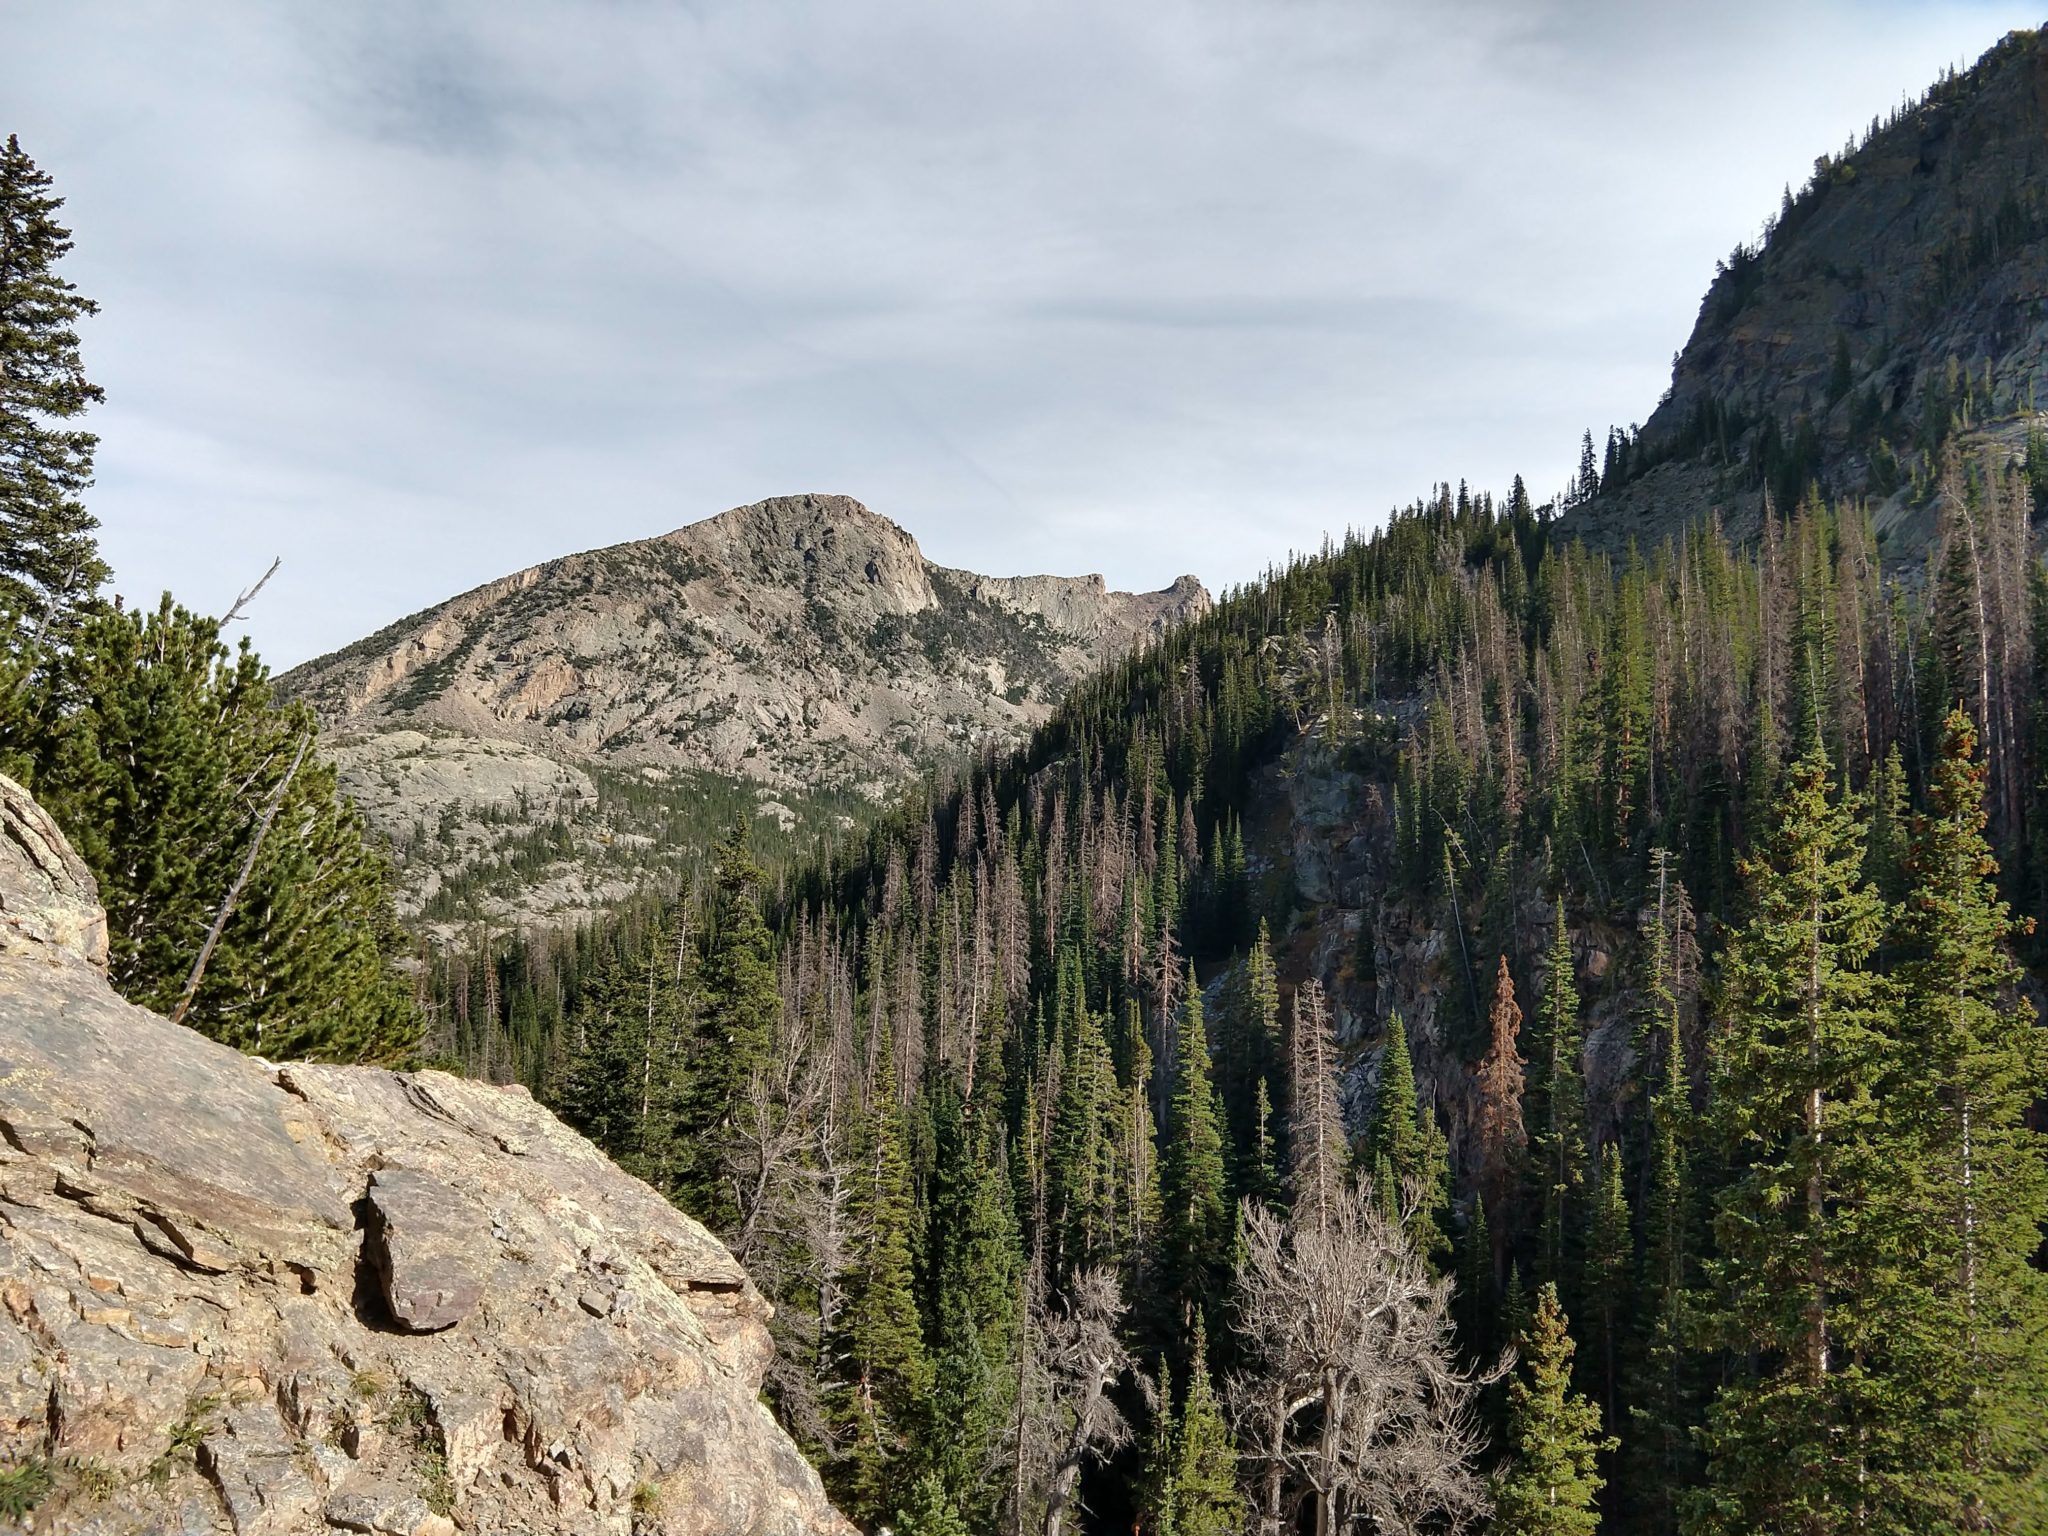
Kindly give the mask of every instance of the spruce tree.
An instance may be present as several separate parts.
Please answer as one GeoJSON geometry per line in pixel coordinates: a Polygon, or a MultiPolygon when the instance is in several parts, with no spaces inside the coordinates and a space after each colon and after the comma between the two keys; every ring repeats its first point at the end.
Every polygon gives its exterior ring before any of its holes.
{"type": "Polygon", "coordinates": [[[9,648],[61,629],[67,612],[92,595],[108,576],[93,534],[98,525],[79,499],[92,480],[96,437],[72,424],[104,394],[84,376],[75,325],[99,309],[58,273],[58,265],[72,249],[71,232],[57,221],[64,202],[51,192],[51,182],[10,134],[0,154],[0,568],[0,613],[16,628],[9,648]]]}
{"type": "Polygon", "coordinates": [[[1878,1195],[1907,1294],[1879,1342],[1897,1373],[1896,1423],[1870,1473],[1901,1520],[1961,1530],[2012,1530],[2048,1516],[2048,1281],[2032,1263],[2048,1213],[2048,1169],[2042,1137],[2025,1122],[2048,1077],[2048,1050],[2006,946],[2031,925],[2015,922],[1995,886],[1997,866],[1985,837],[1985,766],[1977,756],[1975,725],[1958,709],[1948,715],[1928,786],[1928,811],[1913,821],[1907,899],[1897,925],[1902,1037],[1882,1092],[1886,1121],[1905,1126],[1905,1155],[1890,1166],[1878,1195]]]}
{"type": "Polygon", "coordinates": [[[1619,1148],[1606,1143],[1595,1157],[1593,1206],[1587,1241],[1584,1287],[1585,1314],[1589,1319],[1590,1358],[1586,1363],[1586,1375],[1593,1384],[1606,1424],[1617,1423],[1624,1334],[1633,1317],[1632,1275],[1633,1255],[1629,1206],[1619,1148]]]}
{"type": "Polygon", "coordinates": [[[1835,799],[1824,746],[1817,742],[1786,769],[1768,837],[1743,868],[1750,913],[1722,960],[1722,1018],[1713,1041],[1712,1123],[1732,1180],[1718,1197],[1713,1298],[1704,1315],[1707,1332],[1744,1364],[1719,1390],[1707,1414],[1708,1487],[1689,1505],[1690,1529],[1717,1532],[1850,1530],[1862,1517],[1864,1457],[1859,1427],[1872,1422],[1871,1380],[1857,1365],[1855,1352],[1872,1341],[1874,1269],[1866,1249],[1871,1180],[1883,1161],[1871,1093],[1887,1053],[1887,998],[1881,979],[1867,969],[1883,927],[1883,904],[1863,876],[1863,842],[1850,805],[1835,799]]]}
{"type": "Polygon", "coordinates": [[[972,1529],[963,1518],[940,1478],[935,1474],[926,1473],[913,1485],[900,1508],[891,1527],[897,1536],[972,1536],[972,1529]]]}
{"type": "Polygon", "coordinates": [[[1442,1265],[1452,1248],[1442,1220],[1449,1196],[1448,1148],[1441,1130],[1420,1109],[1405,1028],[1398,1013],[1389,1018],[1383,1042],[1379,1087],[1367,1133],[1360,1147],[1360,1157],[1386,1209],[1398,1210],[1402,1188],[1412,1183],[1423,1193],[1414,1239],[1432,1263],[1442,1265]]]}
{"type": "Polygon", "coordinates": [[[730,1126],[753,1072],[763,1061],[782,1007],[771,936],[760,909],[766,875],[753,856],[747,822],[738,819],[715,851],[713,929],[703,969],[705,1005],[691,1076],[691,1136],[686,1140],[681,1195],[685,1208],[716,1230],[738,1219],[734,1197],[721,1174],[720,1161],[730,1126]]]}
{"type": "Polygon", "coordinates": [[[1593,1536],[1600,1524],[1596,1501],[1604,1481],[1597,1469],[1597,1457],[1616,1443],[1601,1434],[1601,1414],[1596,1405],[1570,1389],[1574,1348],[1555,1285],[1545,1284],[1538,1293],[1534,1316],[1520,1340],[1520,1367],[1508,1388],[1508,1464],[1496,1482],[1495,1530],[1501,1536],[1593,1536]]]}
{"type": "Polygon", "coordinates": [[[1143,1536],[1178,1536],[1178,1426],[1174,1403],[1172,1374],[1163,1356],[1158,1361],[1156,1396],[1151,1405],[1151,1426],[1145,1442],[1143,1460],[1136,1486],[1137,1517],[1136,1530],[1143,1536]]]}
{"type": "Polygon", "coordinates": [[[1244,1529],[1244,1504],[1237,1487],[1235,1446],[1208,1371],[1206,1327],[1198,1318],[1187,1387],[1181,1402],[1174,1438],[1174,1530],[1177,1536],[1235,1536],[1244,1529]]]}
{"type": "Polygon", "coordinates": [[[87,611],[15,698],[0,704],[0,767],[25,783],[60,824],[96,878],[108,919],[111,981],[124,996],[233,1046],[272,1057],[395,1063],[409,1057],[419,1042],[418,1015],[391,966],[401,942],[390,906],[386,862],[368,846],[361,821],[314,750],[317,722],[302,703],[279,707],[267,671],[246,642],[230,653],[217,621],[182,609],[166,597],[154,611],[87,611]]]}
{"type": "Polygon", "coordinates": [[[1220,1116],[1212,1081],[1200,991],[1190,966],[1182,1001],[1177,1039],[1178,1066],[1160,1159],[1161,1231],[1159,1293],[1168,1315],[1186,1329],[1217,1294],[1231,1252],[1231,1214],[1226,1201],[1220,1116]]]}
{"type": "Polygon", "coordinates": [[[862,1113],[854,1140],[857,1176],[851,1215],[857,1237],[853,1261],[844,1280],[844,1301],[830,1349],[838,1374],[828,1407],[845,1449],[831,1471],[836,1501],[854,1520],[872,1522],[892,1509],[920,1405],[932,1385],[916,1299],[912,1236],[915,1210],[903,1112],[896,1093],[892,1053],[885,1042],[873,1100],[862,1113]]]}
{"type": "Polygon", "coordinates": [[[1530,1046],[1531,1079],[1527,1105],[1531,1130],[1531,1163],[1539,1207],[1536,1275],[1540,1282],[1560,1285],[1561,1293],[1575,1275],[1577,1236],[1575,1212],[1584,1192],[1584,1092],[1580,1066],[1582,1051],[1575,969],[1562,898],[1557,901],[1553,940],[1547,958],[1544,992],[1530,1046]]]}

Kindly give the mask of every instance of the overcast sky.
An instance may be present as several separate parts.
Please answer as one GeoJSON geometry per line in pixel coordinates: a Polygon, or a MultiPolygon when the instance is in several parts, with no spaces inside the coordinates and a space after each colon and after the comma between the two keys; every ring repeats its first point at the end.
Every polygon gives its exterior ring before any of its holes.
{"type": "Polygon", "coordinates": [[[286,562],[250,625],[267,659],[283,667],[487,579],[569,550],[650,535],[774,493],[847,492],[910,529],[933,559],[994,574],[1103,571],[1115,586],[1154,588],[1189,570],[1218,588],[1449,478],[1554,491],[1575,464],[1578,433],[1649,414],[1719,256],[1755,233],[1783,188],[1876,115],[2048,7],[1992,1],[1724,0],[1712,5],[1584,0],[1068,0],[297,4],[286,0],[0,0],[0,123],[55,177],[78,242],[67,273],[105,308],[86,334],[88,372],[106,388],[95,508],[120,591],[218,610],[276,554],[286,562]]]}

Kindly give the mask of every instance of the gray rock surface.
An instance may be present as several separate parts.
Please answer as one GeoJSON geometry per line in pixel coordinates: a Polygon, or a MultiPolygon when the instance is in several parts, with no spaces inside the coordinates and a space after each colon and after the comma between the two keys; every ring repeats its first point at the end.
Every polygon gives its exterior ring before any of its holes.
{"type": "Polygon", "coordinates": [[[647,540],[569,555],[481,586],[285,675],[280,684],[318,709],[344,789],[399,854],[401,912],[417,915],[456,872],[500,867],[526,837],[521,878],[476,900],[486,918],[568,925],[624,895],[658,850],[636,858],[637,842],[672,840],[665,822],[636,823],[626,802],[695,796],[701,774],[761,789],[757,812],[789,827],[804,796],[821,789],[878,799],[927,770],[1024,739],[1075,680],[1210,605],[1193,576],[1146,595],[1110,591],[1100,576],[991,578],[937,566],[904,530],[845,495],[771,498],[647,540]],[[531,835],[561,827],[561,857],[537,869],[531,835]]]}
{"type": "Polygon", "coordinates": [[[1760,420],[1771,418],[1787,436],[1803,416],[1817,433],[1821,480],[1831,495],[1868,497],[1889,566],[1918,570],[1934,520],[1925,491],[1874,473],[1873,444],[1854,428],[1860,413],[1879,412],[1876,434],[1909,459],[1930,396],[1967,374],[1976,400],[1959,438],[1966,459],[2023,452],[2028,425],[2048,404],[2048,32],[2016,32],[1987,52],[1974,68],[1940,83],[1850,155],[1831,159],[1816,191],[1776,228],[1759,256],[1724,267],[1707,291],[1693,331],[1674,363],[1671,386],[1643,425],[1642,442],[1656,454],[1677,449],[1702,406],[1710,402],[1752,424],[1727,445],[1744,462],[1727,472],[1715,468],[1719,450],[1687,452],[1567,515],[1565,530],[1621,554],[1633,539],[1645,550],[1714,509],[1735,533],[1747,535],[1761,517],[1761,493],[1750,464],[1760,420]]]}
{"type": "Polygon", "coordinates": [[[41,1463],[55,1485],[30,1517],[33,1530],[283,1533],[347,1530],[445,1536],[465,1531],[672,1532],[680,1536],[846,1532],[813,1472],[758,1399],[770,1348],[767,1304],[711,1234],[615,1167],[524,1094],[437,1074],[259,1062],[118,1000],[104,982],[104,924],[90,879],[52,823],[15,783],[0,780],[0,1464],[41,1463]]]}

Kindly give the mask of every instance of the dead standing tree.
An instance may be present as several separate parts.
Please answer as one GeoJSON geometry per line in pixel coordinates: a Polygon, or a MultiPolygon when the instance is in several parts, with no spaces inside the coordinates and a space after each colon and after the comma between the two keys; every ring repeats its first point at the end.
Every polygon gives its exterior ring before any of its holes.
{"type": "Polygon", "coordinates": [[[1063,1309],[1033,1326],[1043,1334],[1037,1348],[1050,1384],[1050,1405],[1064,1430],[1053,1456],[1045,1497],[1044,1536],[1059,1536],[1074,1505],[1080,1474],[1088,1462],[1123,1446],[1131,1435],[1109,1392],[1134,1368],[1118,1332],[1126,1308],[1112,1271],[1093,1267],[1074,1275],[1063,1309]]]}
{"type": "Polygon", "coordinates": [[[1476,1390],[1498,1373],[1472,1374],[1459,1366],[1449,1318],[1450,1280],[1436,1278],[1405,1232],[1421,1192],[1405,1190],[1401,1211],[1387,1212],[1368,1188],[1354,1180],[1323,1206],[1323,1218],[1299,1223],[1248,1202],[1245,1211],[1245,1248],[1238,1275],[1239,1334],[1254,1366],[1230,1382],[1232,1413],[1256,1476],[1254,1503],[1260,1536],[1282,1536],[1306,1504],[1317,1536],[1355,1529],[1396,1533],[1464,1531],[1490,1512],[1485,1483],[1472,1467],[1484,1441],[1472,1410],[1476,1390]]]}

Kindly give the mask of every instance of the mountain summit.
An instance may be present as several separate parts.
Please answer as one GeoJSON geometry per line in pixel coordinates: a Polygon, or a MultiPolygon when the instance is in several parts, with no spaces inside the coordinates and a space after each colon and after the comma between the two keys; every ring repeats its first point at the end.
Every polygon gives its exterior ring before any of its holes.
{"type": "MultiPolygon", "coordinates": [[[[1209,594],[1192,575],[1149,595],[1111,592],[1101,576],[993,578],[935,565],[902,528],[847,496],[805,495],[768,499],[647,540],[569,555],[483,585],[288,673],[282,686],[313,703],[331,734],[346,786],[368,818],[414,858],[409,893],[423,901],[450,871],[504,855],[507,836],[557,822],[588,822],[591,803],[685,796],[701,805],[752,785],[754,808],[791,827],[818,792],[869,799],[984,745],[1010,745],[1039,723],[1076,678],[1209,607],[1209,594]]],[[[622,852],[643,829],[607,823],[608,847],[622,852]]]]}

